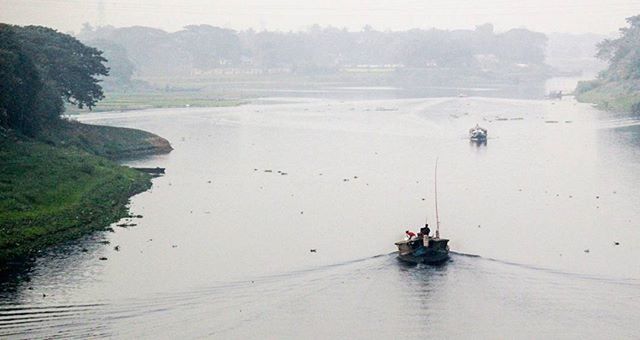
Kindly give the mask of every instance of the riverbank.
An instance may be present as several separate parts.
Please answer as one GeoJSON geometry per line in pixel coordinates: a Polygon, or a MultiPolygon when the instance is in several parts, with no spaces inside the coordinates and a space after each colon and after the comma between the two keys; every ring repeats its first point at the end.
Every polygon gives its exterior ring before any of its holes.
{"type": "Polygon", "coordinates": [[[91,111],[70,105],[66,105],[65,112],[71,115],[95,112],[125,111],[164,108],[207,107],[236,107],[264,97],[336,95],[364,97],[358,91],[369,89],[378,93],[382,90],[394,90],[406,92],[410,97],[457,95],[461,92],[467,93],[476,89],[485,94],[487,89],[500,92],[516,93],[529,92],[534,88],[539,87],[539,92],[533,97],[540,98],[544,96],[543,84],[551,75],[546,68],[540,69],[536,73],[531,70],[511,69],[507,72],[471,72],[453,73],[448,69],[419,69],[409,68],[392,72],[369,70],[365,72],[355,71],[313,75],[274,74],[270,75],[231,75],[172,77],[150,77],[137,79],[142,83],[147,85],[136,88],[122,88],[106,90],[104,99],[97,103],[91,111]]]}
{"type": "MultiPolygon", "coordinates": [[[[202,107],[228,107],[237,106],[246,102],[239,99],[225,99],[215,95],[210,95],[196,91],[180,91],[174,92],[150,91],[148,92],[109,92],[105,94],[105,98],[92,108],[92,112],[125,111],[159,108],[202,107]]],[[[78,114],[91,112],[87,109],[78,109],[77,107],[69,105],[64,111],[68,114],[78,114]]]]}
{"type": "Polygon", "coordinates": [[[63,147],[74,147],[95,155],[111,159],[116,159],[137,157],[152,154],[169,153],[172,149],[170,143],[165,139],[154,134],[141,130],[126,128],[84,124],[74,121],[60,120],[37,136],[38,140],[52,146],[63,147]]]}
{"type": "Polygon", "coordinates": [[[579,82],[575,92],[576,99],[580,102],[591,103],[596,105],[599,109],[616,112],[622,112],[627,113],[640,114],[640,94],[629,84],[624,84],[608,82],[604,82],[597,80],[579,82]]]}
{"type": "Polygon", "coordinates": [[[109,159],[155,153],[164,153],[172,150],[169,142],[158,136],[140,130],[86,125],[75,122],[60,121],[34,138],[29,138],[6,131],[0,132],[0,271],[13,261],[20,260],[37,253],[49,246],[67,241],[97,230],[103,230],[114,222],[128,214],[127,204],[130,197],[151,188],[150,176],[130,168],[119,165],[109,159]]]}

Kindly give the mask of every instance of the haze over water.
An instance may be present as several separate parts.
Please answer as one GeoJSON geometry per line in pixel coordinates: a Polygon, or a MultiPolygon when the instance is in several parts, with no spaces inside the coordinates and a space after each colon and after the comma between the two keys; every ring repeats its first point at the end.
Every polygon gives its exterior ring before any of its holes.
{"type": "Polygon", "coordinates": [[[42,255],[29,270],[4,285],[0,299],[0,335],[21,338],[63,337],[188,338],[338,338],[423,338],[437,335],[455,338],[499,338],[510,333],[525,338],[634,338],[638,336],[640,273],[639,195],[640,179],[640,121],[604,113],[569,99],[558,101],[472,97],[401,98],[389,89],[362,89],[358,100],[333,93],[302,97],[267,97],[239,107],[166,109],[86,115],[81,122],[138,128],[166,137],[176,149],[170,154],[126,163],[135,166],[166,166],[168,174],[155,180],[152,189],[131,199],[131,212],[145,217],[132,220],[137,226],[97,234],[42,255]],[[418,229],[426,217],[433,227],[433,166],[439,157],[438,187],[442,237],[451,238],[452,260],[442,267],[407,266],[397,262],[394,244],[407,228],[418,229]],[[478,122],[490,132],[487,146],[468,143],[467,130],[478,122]]]}

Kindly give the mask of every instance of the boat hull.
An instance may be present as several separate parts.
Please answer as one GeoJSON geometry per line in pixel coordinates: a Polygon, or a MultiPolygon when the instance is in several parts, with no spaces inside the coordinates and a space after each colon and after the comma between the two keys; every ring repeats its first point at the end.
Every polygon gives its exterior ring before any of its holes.
{"type": "Polygon", "coordinates": [[[470,135],[470,140],[475,141],[486,141],[487,139],[487,135],[485,134],[473,134],[475,135],[470,135]]]}
{"type": "Polygon", "coordinates": [[[407,263],[416,264],[421,264],[436,265],[441,264],[449,260],[449,256],[448,252],[442,252],[444,253],[433,254],[430,256],[425,256],[403,255],[399,255],[398,258],[399,260],[407,263]]]}
{"type": "Polygon", "coordinates": [[[396,243],[398,247],[399,251],[398,259],[404,262],[416,264],[422,263],[423,264],[436,265],[446,262],[449,258],[449,254],[448,239],[437,239],[429,238],[431,239],[404,241],[396,243]],[[427,247],[423,244],[427,241],[427,247]]]}

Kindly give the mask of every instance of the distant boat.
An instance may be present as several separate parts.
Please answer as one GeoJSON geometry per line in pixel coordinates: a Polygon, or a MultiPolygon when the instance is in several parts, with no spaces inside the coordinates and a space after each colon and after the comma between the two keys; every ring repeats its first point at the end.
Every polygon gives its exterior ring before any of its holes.
{"type": "Polygon", "coordinates": [[[394,243],[398,248],[398,259],[410,263],[416,264],[421,263],[433,265],[443,263],[449,259],[449,252],[448,239],[440,238],[440,223],[438,213],[437,190],[437,159],[436,161],[434,181],[435,183],[435,201],[436,225],[435,238],[428,235],[421,235],[418,237],[396,242],[394,243]]]}
{"type": "Polygon", "coordinates": [[[562,99],[564,95],[562,90],[558,90],[560,91],[551,91],[547,96],[548,99],[562,99]]]}
{"type": "Polygon", "coordinates": [[[165,168],[156,167],[154,168],[137,167],[133,167],[133,169],[153,175],[159,176],[165,174],[165,168]]]}
{"type": "Polygon", "coordinates": [[[486,141],[487,139],[488,133],[487,129],[482,128],[478,125],[476,125],[476,126],[470,129],[469,130],[469,136],[470,140],[475,141],[486,141]]]}

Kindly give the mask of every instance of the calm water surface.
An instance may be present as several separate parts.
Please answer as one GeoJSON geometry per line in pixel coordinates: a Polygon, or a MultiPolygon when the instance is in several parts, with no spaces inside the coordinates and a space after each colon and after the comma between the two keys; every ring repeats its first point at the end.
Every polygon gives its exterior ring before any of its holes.
{"type": "Polygon", "coordinates": [[[131,211],[144,217],[132,220],[137,226],[100,233],[52,250],[19,275],[4,283],[0,296],[0,336],[16,338],[72,337],[167,338],[423,338],[436,336],[454,338],[638,338],[640,334],[640,228],[640,121],[605,114],[571,100],[553,101],[466,97],[372,100],[340,100],[279,97],[234,108],[187,108],[88,115],[81,120],[88,123],[132,127],[151,131],[169,139],[175,148],[171,154],[133,161],[129,165],[167,167],[167,175],[154,180],[154,188],[131,199],[131,211]],[[433,165],[439,156],[439,201],[443,236],[451,238],[452,260],[442,267],[406,266],[396,261],[393,242],[401,238],[406,227],[415,229],[427,219],[433,224],[433,165]],[[477,122],[490,130],[488,145],[469,145],[465,132],[477,122]]]}

